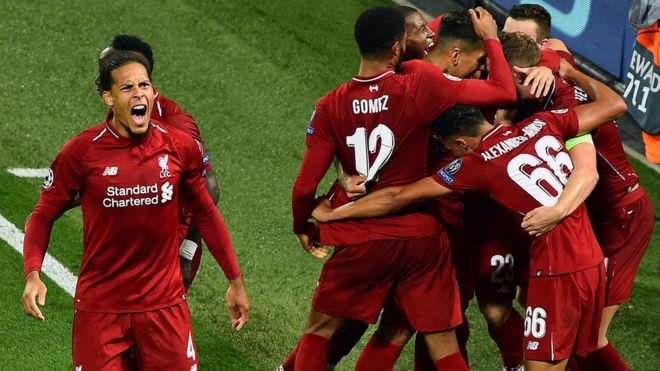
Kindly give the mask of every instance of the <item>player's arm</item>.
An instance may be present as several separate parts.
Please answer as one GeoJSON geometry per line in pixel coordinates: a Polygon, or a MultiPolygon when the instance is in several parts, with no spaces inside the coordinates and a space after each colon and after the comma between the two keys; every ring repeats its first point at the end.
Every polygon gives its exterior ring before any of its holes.
{"type": "Polygon", "coordinates": [[[573,138],[565,143],[574,166],[574,168],[569,177],[565,187],[556,204],[551,207],[539,207],[527,213],[524,218],[521,227],[531,235],[538,236],[554,228],[559,222],[572,213],[582,204],[593,190],[599,178],[596,166],[596,151],[590,134],[586,134],[579,137],[573,138]]]}
{"type": "Polygon", "coordinates": [[[322,203],[315,209],[313,214],[314,218],[320,222],[326,222],[352,218],[365,218],[376,217],[395,213],[408,206],[430,199],[448,194],[453,191],[441,185],[431,177],[426,177],[416,182],[403,186],[393,187],[389,187],[377,190],[358,200],[344,205],[335,209],[331,209],[328,203],[322,203]]]}
{"type": "Polygon", "coordinates": [[[560,76],[574,82],[584,90],[592,100],[592,102],[580,105],[574,108],[576,114],[578,118],[579,126],[578,132],[581,134],[588,133],[603,124],[616,119],[624,114],[627,110],[627,106],[625,102],[617,93],[601,82],[591,78],[578,70],[565,60],[562,60],[560,64],[560,76]]]}
{"type": "Polygon", "coordinates": [[[316,225],[309,221],[316,203],[315,196],[318,185],[330,166],[336,153],[332,149],[313,146],[307,146],[299,172],[293,187],[292,194],[293,230],[298,237],[303,248],[312,255],[318,258],[322,258],[328,255],[328,250],[321,246],[318,246],[316,237],[317,231],[316,225]]]}
{"type": "Polygon", "coordinates": [[[78,147],[68,142],[60,152],[51,166],[50,173],[45,180],[42,192],[38,201],[26,222],[23,246],[23,267],[25,282],[25,286],[22,298],[23,308],[27,314],[40,320],[45,319],[39,307],[45,305],[46,285],[40,280],[40,274],[43,262],[48,246],[53,224],[58,219],[71,203],[80,188],[81,182],[82,166],[73,151],[78,147]]]}

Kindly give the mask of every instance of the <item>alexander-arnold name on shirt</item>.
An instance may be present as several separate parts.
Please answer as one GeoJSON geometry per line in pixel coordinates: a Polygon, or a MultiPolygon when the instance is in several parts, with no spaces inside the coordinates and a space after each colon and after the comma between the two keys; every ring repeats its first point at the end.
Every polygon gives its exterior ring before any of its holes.
{"type": "Polygon", "coordinates": [[[505,154],[518,147],[541,132],[541,130],[547,123],[539,119],[535,119],[529,124],[521,129],[523,134],[521,135],[505,139],[493,145],[481,153],[482,157],[485,161],[493,160],[505,154]]]}

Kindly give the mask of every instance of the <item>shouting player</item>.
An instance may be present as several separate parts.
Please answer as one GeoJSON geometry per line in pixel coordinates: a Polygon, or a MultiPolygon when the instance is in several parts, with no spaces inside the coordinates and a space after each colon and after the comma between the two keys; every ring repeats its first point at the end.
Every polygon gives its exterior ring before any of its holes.
{"type": "Polygon", "coordinates": [[[74,299],[73,362],[75,368],[121,370],[127,367],[126,353],[134,346],[137,350],[140,369],[192,369],[198,366],[197,350],[193,340],[192,326],[179,265],[179,203],[184,199],[189,202],[193,218],[230,283],[226,298],[233,327],[240,330],[248,319],[249,302],[235,255],[223,220],[206,190],[199,147],[191,137],[173,128],[166,129],[151,118],[154,100],[149,63],[141,54],[114,51],[106,60],[98,79],[103,100],[113,111],[112,118],[83,132],[66,143],[52,164],[41,195],[26,225],[24,245],[24,272],[26,281],[22,304],[27,314],[44,321],[39,305],[45,304],[46,287],[39,276],[54,222],[79,193],[83,216],[83,257],[74,299]]]}
{"type": "MultiPolygon", "coordinates": [[[[204,175],[206,186],[213,201],[217,204],[219,197],[219,190],[217,181],[212,171],[211,161],[196,123],[191,115],[181,109],[176,102],[165,97],[154,87],[155,94],[154,101],[154,108],[152,112],[152,118],[162,123],[175,128],[189,135],[197,142],[200,147],[205,170],[204,175]]],[[[191,223],[188,204],[184,203],[181,210],[182,214],[181,232],[183,240],[180,247],[180,255],[182,274],[186,288],[188,289],[195,277],[201,261],[201,236],[195,225],[191,223]]],[[[109,46],[100,53],[99,60],[99,68],[102,68],[104,58],[112,51],[129,51],[139,53],[147,59],[152,70],[154,66],[153,50],[149,44],[135,36],[129,35],[116,35],[109,46]]],[[[108,119],[112,118],[112,110],[109,110],[108,119]]]]}
{"type": "Polygon", "coordinates": [[[513,126],[493,125],[485,121],[479,110],[469,106],[459,105],[443,113],[434,124],[434,128],[451,151],[460,158],[439,170],[433,177],[428,177],[410,185],[381,189],[357,201],[329,211],[326,204],[319,206],[313,214],[318,221],[331,221],[346,218],[374,217],[400,211],[423,200],[448,194],[453,190],[482,192],[489,194],[498,202],[521,215],[551,209],[562,214],[563,220],[554,228],[534,240],[531,248],[530,277],[524,334],[526,366],[528,370],[560,370],[565,368],[569,357],[573,352],[583,357],[596,349],[602,304],[604,300],[604,278],[603,257],[589,223],[585,208],[579,201],[579,190],[567,176],[573,165],[565,150],[564,140],[589,131],[598,126],[623,114],[626,108],[624,101],[606,86],[574,70],[569,70],[567,76],[577,82],[595,98],[594,102],[571,109],[540,113],[513,126]]]}

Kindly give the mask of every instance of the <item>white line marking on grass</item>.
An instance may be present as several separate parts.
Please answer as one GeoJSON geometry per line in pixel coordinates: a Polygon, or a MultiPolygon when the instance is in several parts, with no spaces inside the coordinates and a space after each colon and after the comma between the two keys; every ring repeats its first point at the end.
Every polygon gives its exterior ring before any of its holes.
{"type": "Polygon", "coordinates": [[[48,174],[48,168],[8,168],[7,172],[14,175],[18,177],[31,178],[45,178],[48,174]]]}
{"type": "MultiPolygon", "coordinates": [[[[74,296],[75,292],[75,288],[77,280],[77,276],[75,275],[49,254],[47,252],[42,267],[42,272],[49,276],[56,284],[66,291],[69,295],[74,296]]],[[[24,233],[22,232],[9,221],[0,214],[0,238],[5,241],[23,256],[23,247],[24,233]]]]}

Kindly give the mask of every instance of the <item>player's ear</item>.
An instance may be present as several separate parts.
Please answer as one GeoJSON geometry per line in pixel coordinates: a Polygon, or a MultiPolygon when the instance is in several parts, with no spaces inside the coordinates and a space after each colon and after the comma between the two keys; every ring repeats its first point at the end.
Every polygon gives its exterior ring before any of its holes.
{"type": "Polygon", "coordinates": [[[458,66],[460,60],[461,54],[461,50],[456,47],[449,50],[448,54],[451,63],[454,67],[458,66]]]}
{"type": "Polygon", "coordinates": [[[113,98],[110,92],[108,91],[103,91],[102,93],[102,97],[105,104],[109,106],[113,106],[114,104],[113,98]]]}
{"type": "Polygon", "coordinates": [[[397,59],[401,56],[402,52],[402,45],[400,40],[396,40],[392,45],[391,50],[391,56],[397,59]]]}
{"type": "Polygon", "coordinates": [[[549,39],[546,38],[544,39],[540,42],[540,48],[543,49],[548,47],[549,39]]]}

